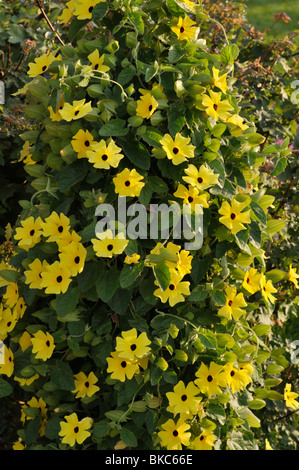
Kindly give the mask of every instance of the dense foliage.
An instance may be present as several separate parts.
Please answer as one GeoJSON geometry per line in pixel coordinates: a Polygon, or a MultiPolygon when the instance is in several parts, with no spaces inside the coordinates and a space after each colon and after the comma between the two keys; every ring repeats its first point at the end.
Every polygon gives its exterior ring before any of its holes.
{"type": "Polygon", "coordinates": [[[3,27],[10,50],[18,45],[9,61],[8,101],[2,110],[2,120],[15,119],[16,127],[3,127],[2,160],[12,185],[11,193],[3,193],[2,228],[0,332],[6,362],[0,366],[0,396],[9,401],[13,396],[20,416],[11,447],[18,449],[232,449],[297,449],[298,363],[294,354],[294,341],[299,340],[297,282],[298,148],[298,102],[295,87],[297,60],[295,34],[266,44],[261,34],[247,24],[243,2],[196,4],[189,0],[129,1],[72,0],[65,2],[29,2],[13,2],[0,13],[10,19],[3,27]],[[203,246],[185,250],[186,239],[173,238],[175,226],[166,237],[160,231],[156,237],[120,237],[132,224],[139,234],[151,225],[154,215],[150,205],[175,203],[195,211],[195,203],[203,206],[203,246]],[[128,204],[140,203],[145,209],[147,227],[138,226],[134,211],[118,223],[116,236],[105,238],[96,230],[98,212],[105,203],[118,210],[119,197],[126,197],[128,204]],[[14,185],[12,165],[17,165],[21,182],[20,197],[14,185]],[[11,196],[14,202],[10,215],[11,196]]]}

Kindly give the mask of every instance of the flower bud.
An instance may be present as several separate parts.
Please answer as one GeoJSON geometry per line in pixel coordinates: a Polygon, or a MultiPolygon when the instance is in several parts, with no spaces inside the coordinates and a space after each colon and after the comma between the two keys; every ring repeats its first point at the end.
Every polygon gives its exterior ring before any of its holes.
{"type": "Polygon", "coordinates": [[[172,324],[171,324],[168,330],[167,330],[171,337],[174,339],[178,336],[179,330],[176,325],[172,324]]]}
{"type": "Polygon", "coordinates": [[[164,358],[160,357],[159,357],[156,363],[157,367],[164,371],[166,371],[168,368],[168,364],[164,358]]]}
{"type": "Polygon", "coordinates": [[[132,411],[139,412],[145,412],[146,410],[146,402],[142,400],[138,401],[135,401],[131,407],[132,411]]]}
{"type": "Polygon", "coordinates": [[[188,355],[182,350],[175,350],[175,359],[180,360],[178,361],[186,362],[188,359],[188,355]]]}

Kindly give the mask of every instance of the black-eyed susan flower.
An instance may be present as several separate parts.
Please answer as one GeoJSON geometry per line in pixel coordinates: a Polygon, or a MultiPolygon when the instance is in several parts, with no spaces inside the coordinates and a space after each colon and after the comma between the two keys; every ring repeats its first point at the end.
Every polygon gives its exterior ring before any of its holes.
{"type": "Polygon", "coordinates": [[[72,18],[76,3],[77,3],[77,0],[71,0],[67,2],[66,1],[66,5],[62,12],[58,18],[59,22],[60,22],[65,24],[66,23],[72,18]]]}
{"type": "Polygon", "coordinates": [[[125,264],[135,264],[139,262],[140,256],[139,254],[135,253],[131,254],[133,255],[127,255],[124,261],[125,264]]]}
{"type": "Polygon", "coordinates": [[[188,430],[190,429],[190,425],[186,423],[183,419],[179,419],[176,423],[173,419],[170,419],[161,425],[162,430],[157,433],[161,441],[161,446],[167,448],[167,450],[182,450],[182,446],[189,446],[191,434],[188,430]]]}
{"type": "Polygon", "coordinates": [[[45,271],[45,270],[48,265],[48,263],[45,259],[43,262],[38,258],[28,265],[29,270],[24,271],[25,279],[25,284],[28,284],[31,289],[42,289],[41,284],[42,280],[42,276],[41,273],[45,271]]]}
{"type": "Polygon", "coordinates": [[[233,115],[227,119],[226,123],[228,124],[229,130],[232,135],[236,137],[242,134],[249,126],[245,123],[244,122],[244,118],[243,118],[237,114],[233,115]]]}
{"type": "Polygon", "coordinates": [[[242,308],[247,306],[247,304],[242,293],[237,293],[237,288],[234,286],[229,286],[225,289],[226,301],[226,305],[219,309],[218,315],[226,318],[229,320],[232,318],[237,321],[238,321],[240,317],[246,313],[242,308]]]}
{"type": "MultiPolygon", "coordinates": [[[[170,282],[168,287],[164,291],[159,287],[154,291],[154,295],[160,299],[164,303],[168,302],[171,307],[172,307],[178,303],[185,301],[185,296],[190,295],[190,281],[182,281],[182,275],[177,272],[172,272],[170,278],[170,282]]],[[[157,286],[159,286],[158,282],[154,281],[157,286]]]]}
{"type": "Polygon", "coordinates": [[[258,273],[258,270],[254,268],[250,268],[249,270],[245,272],[243,281],[242,286],[251,294],[253,294],[260,290],[260,285],[261,275],[262,274],[258,273]]]}
{"type": "Polygon", "coordinates": [[[76,2],[73,14],[80,20],[89,19],[93,18],[92,17],[92,13],[95,6],[100,3],[106,1],[104,0],[80,0],[76,2]]]}
{"type": "Polygon", "coordinates": [[[112,351],[110,357],[106,358],[108,365],[107,372],[111,374],[111,378],[123,382],[127,379],[131,380],[135,373],[139,373],[139,366],[137,362],[132,362],[127,359],[122,358],[117,351],[112,351]]]}
{"type": "Polygon", "coordinates": [[[59,434],[62,438],[62,443],[67,444],[72,448],[76,443],[81,444],[92,434],[88,430],[90,429],[93,423],[93,419],[86,417],[80,420],[75,412],[70,415],[64,416],[65,421],[60,422],[60,428],[59,434]]]}
{"type": "Polygon", "coordinates": [[[42,418],[46,418],[47,416],[47,408],[46,403],[41,396],[40,398],[33,397],[31,399],[26,402],[26,404],[22,405],[21,412],[22,410],[22,416],[21,421],[24,422],[27,420],[31,421],[30,420],[34,418],[28,414],[27,414],[23,411],[27,408],[36,408],[40,410],[40,413],[42,418]]]}
{"type": "Polygon", "coordinates": [[[50,216],[46,218],[42,225],[43,235],[48,238],[48,242],[56,242],[62,239],[68,235],[70,228],[70,222],[69,218],[62,213],[58,215],[54,210],[50,216]]]}
{"type": "Polygon", "coordinates": [[[14,369],[14,356],[12,350],[9,348],[4,344],[4,352],[2,356],[3,356],[0,363],[0,374],[6,375],[7,377],[11,377],[13,373],[14,369]]]}
{"type": "Polygon", "coordinates": [[[299,403],[296,399],[299,395],[299,394],[296,393],[291,391],[291,387],[292,387],[290,383],[288,383],[285,385],[284,392],[284,398],[286,406],[291,408],[294,409],[299,409],[299,403]]]}
{"type": "Polygon", "coordinates": [[[150,118],[157,108],[159,104],[158,102],[152,94],[150,90],[138,89],[141,94],[140,98],[137,100],[136,115],[144,119],[150,119],[150,118]]]}
{"type": "Polygon", "coordinates": [[[183,204],[188,204],[194,212],[197,209],[198,212],[200,208],[197,206],[203,206],[201,207],[208,208],[209,206],[208,201],[209,197],[209,193],[204,193],[200,194],[198,189],[192,185],[188,185],[188,188],[181,184],[180,183],[175,193],[173,194],[174,196],[183,200],[183,204]]]}
{"type": "Polygon", "coordinates": [[[44,271],[41,273],[42,279],[40,286],[45,289],[45,294],[58,294],[66,292],[71,282],[71,277],[70,270],[66,267],[59,261],[55,261],[55,262],[46,266],[44,271]]]}
{"type": "Polygon", "coordinates": [[[277,292],[277,290],[273,285],[272,281],[269,279],[267,280],[266,276],[262,273],[260,280],[260,284],[261,292],[263,297],[266,302],[270,302],[273,304],[275,303],[276,299],[272,294],[277,292]]]}
{"type": "Polygon", "coordinates": [[[19,296],[19,293],[18,284],[14,282],[10,282],[7,286],[5,291],[3,295],[3,300],[5,304],[6,307],[13,308],[16,304],[18,300],[19,296]]]}
{"type": "Polygon", "coordinates": [[[32,345],[31,338],[31,337],[28,331],[24,331],[19,340],[19,344],[21,349],[23,352],[27,349],[32,345]]]}
{"type": "Polygon", "coordinates": [[[61,117],[68,122],[79,119],[85,116],[92,111],[92,109],[91,102],[84,102],[87,100],[83,99],[81,100],[73,101],[72,105],[71,103],[66,102],[60,112],[61,117]]]}
{"type": "Polygon", "coordinates": [[[144,177],[138,173],[135,168],[131,170],[125,168],[122,172],[117,174],[113,179],[113,181],[115,188],[115,193],[122,197],[122,196],[127,197],[138,197],[142,189],[146,184],[141,181],[144,177]]]}
{"type": "Polygon", "coordinates": [[[75,388],[72,393],[76,393],[76,398],[80,398],[89,397],[93,396],[96,392],[100,390],[100,388],[96,385],[95,385],[98,381],[98,379],[93,372],[90,372],[87,377],[87,375],[83,372],[79,372],[79,373],[74,375],[75,381],[75,388]]]}
{"type": "Polygon", "coordinates": [[[250,213],[250,208],[244,212],[244,209],[248,206],[248,202],[239,202],[235,199],[233,199],[230,204],[225,200],[218,211],[221,216],[218,220],[230,230],[232,234],[236,235],[239,231],[247,229],[243,224],[245,223],[247,224],[251,222],[250,213]]]}
{"type": "Polygon", "coordinates": [[[14,311],[9,308],[5,308],[7,309],[4,309],[0,318],[0,336],[4,337],[13,330],[17,322],[18,318],[14,311]]]}
{"type": "Polygon", "coordinates": [[[13,310],[13,312],[17,317],[19,319],[23,317],[25,312],[27,308],[27,306],[23,297],[19,297],[17,302],[13,310]]]}
{"type": "Polygon", "coordinates": [[[225,121],[230,117],[233,110],[234,109],[227,100],[221,100],[222,96],[222,92],[214,92],[210,89],[209,95],[205,94],[202,96],[202,103],[205,108],[205,112],[216,121],[220,120],[225,121]]]}
{"type": "Polygon", "coordinates": [[[198,28],[196,28],[196,23],[187,15],[183,18],[181,17],[180,16],[176,25],[171,27],[171,29],[177,36],[179,40],[191,40],[195,38],[198,28]]]}
{"type": "Polygon", "coordinates": [[[80,129],[73,137],[71,141],[71,144],[74,150],[77,154],[77,158],[79,159],[83,158],[87,158],[87,151],[90,151],[95,143],[93,135],[87,130],[80,129]]]}
{"type": "Polygon", "coordinates": [[[33,348],[32,349],[32,353],[35,354],[36,359],[41,359],[44,361],[48,360],[52,355],[55,348],[54,339],[52,335],[48,332],[45,333],[41,330],[38,331],[32,335],[31,340],[33,348]]]}
{"type": "Polygon", "coordinates": [[[214,171],[205,164],[201,165],[200,168],[196,168],[196,166],[190,163],[184,171],[187,176],[183,176],[182,179],[187,183],[195,187],[199,190],[202,191],[207,189],[214,185],[218,184],[219,175],[214,173],[214,171]]]}
{"type": "Polygon", "coordinates": [[[82,239],[81,238],[79,234],[74,230],[70,230],[68,228],[65,232],[64,230],[63,236],[60,238],[56,240],[57,245],[59,250],[62,251],[64,247],[68,245],[73,242],[78,243],[80,243],[82,239]]]}
{"type": "Polygon", "coordinates": [[[59,254],[60,262],[63,266],[69,270],[71,276],[75,276],[83,271],[84,266],[87,253],[87,251],[83,244],[72,241],[71,243],[62,248],[59,254]]]}
{"type": "Polygon", "coordinates": [[[148,335],[144,332],[138,335],[136,328],[129,329],[131,330],[121,332],[121,336],[116,337],[116,347],[115,349],[120,357],[127,359],[132,362],[145,356],[150,352],[149,344],[151,343],[147,336],[148,335]]]}
{"type": "Polygon", "coordinates": [[[191,449],[198,450],[212,450],[214,446],[214,443],[216,439],[216,435],[214,435],[212,430],[204,429],[199,436],[196,437],[191,443],[189,448],[191,449]]]}
{"type": "Polygon", "coordinates": [[[291,265],[289,267],[289,271],[287,275],[287,279],[291,282],[293,283],[297,290],[298,286],[299,287],[297,279],[299,278],[299,274],[297,274],[297,268],[293,268],[291,263],[291,265]]]}
{"type": "Polygon", "coordinates": [[[219,76],[220,71],[214,67],[212,67],[213,81],[213,86],[217,87],[218,88],[224,93],[228,90],[227,81],[226,83],[227,75],[228,74],[224,74],[221,76],[219,76]]]}
{"type": "Polygon", "coordinates": [[[92,53],[88,55],[88,59],[90,62],[93,69],[99,72],[105,73],[109,71],[110,69],[110,67],[105,65],[104,64],[105,55],[103,54],[100,56],[99,52],[96,48],[92,53]]]}
{"type": "Polygon", "coordinates": [[[47,107],[50,114],[50,119],[55,122],[58,122],[62,120],[62,115],[61,117],[60,111],[62,110],[65,103],[64,99],[62,93],[58,104],[56,109],[54,111],[52,106],[47,107]]]}
{"type": "Polygon", "coordinates": [[[27,251],[38,243],[40,242],[42,234],[42,219],[38,216],[35,220],[33,216],[31,216],[21,221],[21,227],[17,227],[14,237],[17,240],[19,240],[18,245],[20,247],[27,251]]]}
{"type": "Polygon", "coordinates": [[[115,168],[118,167],[119,163],[124,157],[124,156],[121,152],[122,149],[116,145],[112,138],[108,144],[102,139],[100,142],[93,145],[91,150],[87,151],[86,155],[90,163],[92,163],[95,168],[108,170],[111,167],[115,168]]]}
{"type": "Polygon", "coordinates": [[[24,144],[20,153],[20,157],[18,161],[19,162],[23,162],[23,164],[28,165],[34,165],[36,162],[32,159],[32,155],[33,155],[31,147],[29,141],[26,141],[24,144]]]}
{"type": "MultiPolygon", "coordinates": [[[[0,263],[0,271],[3,270],[16,271],[16,269],[15,268],[11,266],[4,260],[3,259],[0,263]]],[[[0,274],[0,288],[3,287],[7,286],[9,283],[9,281],[5,280],[0,274]]]]}
{"type": "Polygon", "coordinates": [[[97,234],[97,239],[91,239],[96,256],[103,257],[112,258],[113,256],[121,254],[125,249],[129,242],[129,240],[125,239],[122,234],[118,234],[114,236],[113,235],[111,230],[108,230],[102,234],[97,234]]]}
{"type": "Polygon", "coordinates": [[[27,378],[23,378],[15,376],[14,375],[14,380],[19,383],[21,387],[28,386],[32,384],[32,383],[40,377],[37,373],[32,376],[33,377],[27,378]]]}
{"type": "Polygon", "coordinates": [[[29,63],[29,69],[27,73],[31,78],[33,78],[46,72],[50,65],[50,64],[56,60],[56,58],[53,53],[49,53],[51,54],[44,54],[41,56],[36,58],[33,63],[29,63]]]}
{"type": "Polygon", "coordinates": [[[226,375],[226,379],[227,385],[230,389],[232,393],[234,393],[245,388],[252,380],[249,370],[245,368],[240,369],[236,367],[235,367],[233,363],[229,363],[224,366],[224,372],[226,375]]]}
{"type": "Polygon", "coordinates": [[[195,147],[191,143],[191,139],[188,137],[183,137],[180,133],[176,133],[174,140],[169,134],[165,134],[160,141],[161,146],[165,152],[168,159],[171,160],[174,165],[178,165],[187,160],[194,157],[194,153],[195,147]]]}
{"type": "Polygon", "coordinates": [[[212,361],[209,366],[203,363],[202,362],[200,366],[195,375],[198,378],[194,380],[195,385],[200,389],[200,392],[210,396],[221,393],[221,386],[225,387],[227,383],[226,380],[226,374],[222,366],[217,364],[212,361]]]}
{"type": "Polygon", "coordinates": [[[12,446],[12,449],[15,450],[24,450],[26,447],[26,445],[22,443],[22,441],[20,438],[19,440],[14,442],[12,446]]]}
{"type": "Polygon", "coordinates": [[[175,415],[178,414],[185,414],[183,413],[194,415],[198,413],[201,397],[196,396],[200,393],[198,388],[193,382],[189,382],[186,387],[181,379],[174,387],[172,392],[167,392],[166,394],[169,404],[166,411],[169,411],[175,415]]]}
{"type": "MultiPolygon", "coordinates": [[[[189,251],[185,250],[181,250],[181,246],[178,245],[172,242],[168,242],[167,246],[166,244],[167,257],[164,262],[168,267],[171,272],[173,271],[178,273],[182,278],[187,274],[191,273],[193,255],[191,255],[189,251]]],[[[162,247],[162,243],[160,241],[150,253],[156,255],[160,255],[161,253],[160,248],[162,247]]],[[[154,266],[156,263],[147,263],[147,265],[154,266]]]]}

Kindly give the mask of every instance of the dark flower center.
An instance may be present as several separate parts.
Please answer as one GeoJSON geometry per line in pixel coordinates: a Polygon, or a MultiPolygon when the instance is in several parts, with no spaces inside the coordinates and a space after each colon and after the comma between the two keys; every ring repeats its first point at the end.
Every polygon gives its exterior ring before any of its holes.
{"type": "Polygon", "coordinates": [[[230,375],[232,378],[235,374],[236,373],[232,370],[230,373],[230,375]]]}
{"type": "Polygon", "coordinates": [[[79,113],[79,110],[76,110],[74,114],[76,117],[79,113]]]}
{"type": "Polygon", "coordinates": [[[180,29],[180,33],[183,33],[185,31],[184,27],[181,27],[180,29]]]}
{"type": "Polygon", "coordinates": [[[173,436],[176,437],[178,436],[178,431],[176,430],[173,431],[173,436]]]}
{"type": "Polygon", "coordinates": [[[234,214],[233,212],[230,217],[231,217],[232,220],[235,220],[236,216],[235,212],[234,214]]]}
{"type": "Polygon", "coordinates": [[[125,368],[127,364],[126,361],[122,361],[121,363],[121,367],[124,368],[125,368]]]}
{"type": "Polygon", "coordinates": [[[216,112],[218,108],[218,105],[214,104],[213,107],[216,112]]]}
{"type": "Polygon", "coordinates": [[[47,68],[47,66],[45,65],[42,67],[42,71],[45,71],[47,68]]]}
{"type": "Polygon", "coordinates": [[[169,287],[170,290],[174,290],[175,289],[175,285],[174,284],[170,284],[169,287]]]}
{"type": "Polygon", "coordinates": [[[102,158],[103,161],[106,161],[108,158],[107,154],[103,154],[101,158],[102,158]]]}
{"type": "Polygon", "coordinates": [[[74,260],[75,263],[78,264],[79,264],[80,260],[80,258],[78,255],[74,260]]]}
{"type": "Polygon", "coordinates": [[[153,108],[153,106],[151,104],[149,107],[149,111],[151,112],[153,108]]]}
{"type": "Polygon", "coordinates": [[[11,324],[11,321],[7,322],[7,326],[8,328],[11,324]]]}
{"type": "Polygon", "coordinates": [[[207,378],[207,381],[210,382],[214,379],[213,378],[210,374],[207,378]]]}
{"type": "Polygon", "coordinates": [[[95,64],[94,68],[96,71],[99,67],[99,64],[95,64]]]}
{"type": "Polygon", "coordinates": [[[60,283],[62,282],[62,276],[58,276],[56,279],[57,282],[60,283]]]}
{"type": "Polygon", "coordinates": [[[63,232],[63,226],[59,226],[58,228],[58,232],[61,233],[63,232]]]}
{"type": "Polygon", "coordinates": [[[132,351],[136,350],[136,346],[137,348],[136,344],[132,344],[130,347],[130,348],[132,351]]]}
{"type": "Polygon", "coordinates": [[[111,244],[110,244],[107,246],[107,250],[110,251],[114,250],[113,249],[113,245],[111,244]]]}
{"type": "Polygon", "coordinates": [[[49,347],[50,345],[50,341],[48,339],[46,342],[46,346],[49,347]]]}
{"type": "Polygon", "coordinates": [[[202,434],[200,437],[201,442],[203,439],[204,441],[204,436],[202,434]]]}
{"type": "Polygon", "coordinates": [[[185,394],[181,396],[181,400],[184,401],[188,400],[187,399],[187,394],[186,396],[185,394]]]}
{"type": "Polygon", "coordinates": [[[197,179],[198,183],[201,183],[199,184],[203,183],[203,179],[204,178],[200,177],[197,179]]]}
{"type": "Polygon", "coordinates": [[[188,198],[188,202],[191,203],[193,202],[193,197],[189,196],[188,198]]]}
{"type": "Polygon", "coordinates": [[[232,304],[232,300],[229,300],[228,305],[231,306],[232,304]]]}
{"type": "Polygon", "coordinates": [[[90,146],[90,143],[87,139],[85,142],[85,146],[88,147],[90,146]]]}
{"type": "Polygon", "coordinates": [[[176,155],[179,151],[180,150],[176,147],[173,148],[173,153],[176,155]]]}
{"type": "Polygon", "coordinates": [[[250,278],[248,277],[246,281],[248,283],[250,283],[250,278]]]}
{"type": "Polygon", "coordinates": [[[126,180],[128,181],[125,181],[124,185],[125,183],[125,186],[129,187],[130,185],[130,181],[126,180]]]}
{"type": "Polygon", "coordinates": [[[89,386],[89,382],[85,382],[85,387],[88,388],[89,386]]]}
{"type": "Polygon", "coordinates": [[[94,7],[92,6],[90,6],[88,10],[90,14],[92,12],[94,7]]]}
{"type": "Polygon", "coordinates": [[[79,432],[79,428],[77,425],[74,429],[74,432],[77,433],[79,432]]]}
{"type": "Polygon", "coordinates": [[[33,228],[30,232],[30,236],[33,236],[35,232],[35,231],[33,228]]]}

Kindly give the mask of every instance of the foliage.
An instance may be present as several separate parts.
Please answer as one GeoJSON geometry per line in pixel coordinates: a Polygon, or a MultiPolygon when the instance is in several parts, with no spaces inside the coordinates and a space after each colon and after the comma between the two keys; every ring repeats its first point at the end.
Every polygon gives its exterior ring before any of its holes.
{"type": "Polygon", "coordinates": [[[21,135],[27,197],[19,201],[22,210],[6,241],[12,242],[9,264],[2,260],[0,275],[2,295],[0,334],[5,346],[6,363],[0,367],[0,396],[10,396],[16,387],[24,391],[18,446],[30,449],[160,449],[265,449],[267,438],[273,448],[296,449],[296,392],[298,385],[298,366],[291,361],[298,319],[296,238],[298,203],[295,194],[298,171],[296,156],[298,145],[296,122],[299,107],[291,101],[293,64],[296,60],[291,39],[265,46],[260,35],[242,21],[230,22],[230,14],[242,18],[240,4],[235,4],[222,15],[221,7],[178,0],[78,2],[35,2],[51,31],[45,47],[27,58],[27,79],[17,96],[22,98],[28,127],[21,135]],[[166,237],[104,240],[96,233],[96,211],[105,202],[117,209],[119,195],[145,206],[150,224],[150,204],[188,203],[198,200],[203,206],[203,245],[198,249],[184,250],[185,239],[172,239],[173,231],[166,237]],[[287,383],[295,394],[286,396],[287,383]]]}

